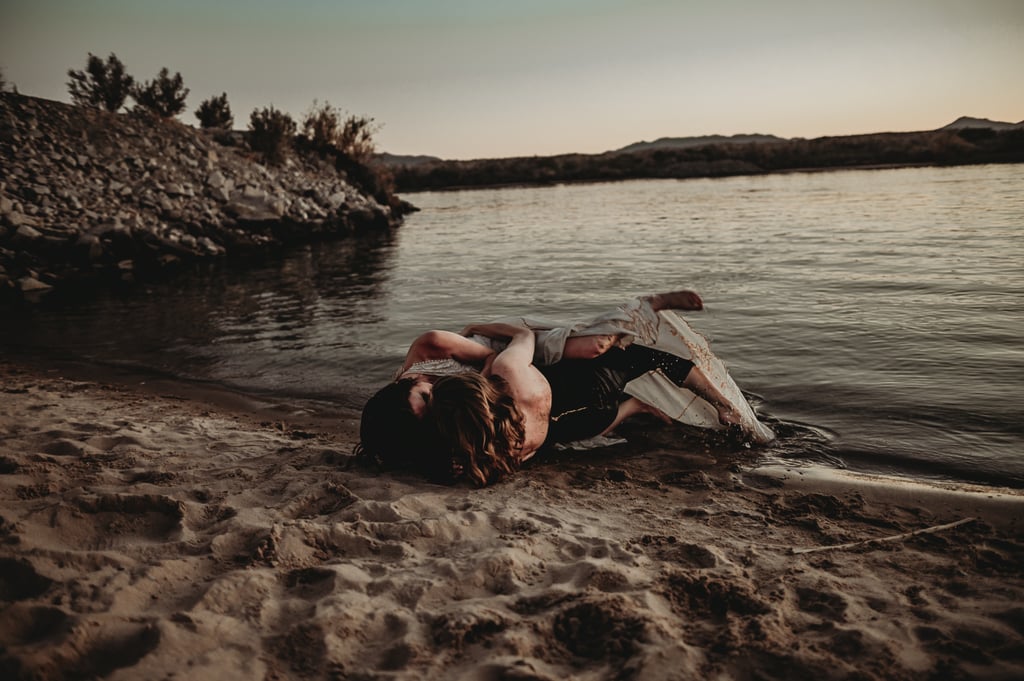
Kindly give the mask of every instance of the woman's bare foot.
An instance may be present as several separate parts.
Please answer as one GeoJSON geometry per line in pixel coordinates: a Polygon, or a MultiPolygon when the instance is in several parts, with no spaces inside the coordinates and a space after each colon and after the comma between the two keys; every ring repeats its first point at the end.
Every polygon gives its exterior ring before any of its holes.
{"type": "Polygon", "coordinates": [[[742,416],[738,410],[731,405],[727,404],[713,404],[718,414],[718,419],[721,425],[728,427],[731,426],[740,426],[742,423],[742,416]]]}
{"type": "Polygon", "coordinates": [[[715,408],[720,423],[725,426],[737,426],[742,424],[742,416],[740,412],[733,404],[708,378],[700,368],[695,366],[690,371],[683,385],[715,408]]]}
{"type": "Polygon", "coordinates": [[[703,309],[703,301],[697,292],[684,290],[685,291],[679,291],[655,294],[647,298],[655,312],[656,311],[668,309],[698,311],[703,309]]]}

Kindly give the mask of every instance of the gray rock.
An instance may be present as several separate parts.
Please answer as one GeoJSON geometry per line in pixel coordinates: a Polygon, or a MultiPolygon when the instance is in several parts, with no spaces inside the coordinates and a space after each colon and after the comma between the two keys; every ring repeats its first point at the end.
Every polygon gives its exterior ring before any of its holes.
{"type": "Polygon", "coordinates": [[[21,291],[26,293],[47,291],[52,288],[50,285],[43,282],[30,275],[18,279],[18,285],[21,291]]]}
{"type": "Polygon", "coordinates": [[[225,253],[225,249],[221,246],[217,244],[211,239],[209,237],[203,236],[198,239],[198,245],[205,249],[209,253],[212,255],[221,255],[225,253]]]}
{"type": "Polygon", "coordinates": [[[39,227],[39,221],[33,217],[17,211],[13,211],[6,214],[6,218],[9,225],[13,228],[17,229],[23,226],[32,227],[39,227]]]}
{"type": "Polygon", "coordinates": [[[280,219],[284,214],[286,207],[284,201],[268,196],[260,191],[260,195],[248,197],[244,195],[235,198],[224,208],[228,213],[237,219],[249,221],[271,221],[280,219]]]}
{"type": "Polygon", "coordinates": [[[327,199],[327,205],[329,205],[332,210],[336,210],[348,200],[348,196],[344,191],[331,194],[327,199]]]}
{"type": "Polygon", "coordinates": [[[241,195],[243,199],[253,200],[254,199],[258,199],[262,200],[267,198],[267,192],[254,186],[247,185],[242,188],[241,195]]]}
{"type": "Polygon", "coordinates": [[[86,251],[90,260],[99,260],[103,255],[104,251],[101,239],[94,234],[85,233],[80,235],[76,243],[78,247],[86,251]]]}
{"type": "Polygon", "coordinates": [[[117,233],[124,233],[128,232],[128,228],[123,223],[119,217],[115,217],[114,219],[104,221],[94,227],[90,232],[95,235],[100,236],[117,233]]]}
{"type": "Polygon", "coordinates": [[[31,226],[22,223],[17,229],[15,237],[31,240],[37,239],[43,235],[40,232],[31,226]]]}

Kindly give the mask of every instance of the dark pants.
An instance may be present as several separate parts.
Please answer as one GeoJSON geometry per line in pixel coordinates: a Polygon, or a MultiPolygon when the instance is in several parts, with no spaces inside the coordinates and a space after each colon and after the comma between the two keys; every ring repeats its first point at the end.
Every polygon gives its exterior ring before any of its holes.
{"type": "Polygon", "coordinates": [[[552,408],[546,443],[570,442],[595,436],[604,431],[615,419],[619,405],[624,399],[623,389],[630,381],[652,370],[659,369],[675,384],[681,387],[694,364],[689,361],[664,352],[636,345],[631,345],[624,349],[613,348],[594,360],[565,360],[553,365],[539,368],[550,384],[552,393],[552,408]]]}

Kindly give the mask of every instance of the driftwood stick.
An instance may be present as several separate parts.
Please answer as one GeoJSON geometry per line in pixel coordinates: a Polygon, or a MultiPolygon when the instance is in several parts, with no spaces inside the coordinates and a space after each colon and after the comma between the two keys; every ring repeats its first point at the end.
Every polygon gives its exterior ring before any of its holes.
{"type": "Polygon", "coordinates": [[[974,521],[977,519],[972,517],[962,519],[956,522],[924,528],[904,533],[837,545],[806,548],[790,548],[791,555],[813,553],[834,550],[843,550],[862,546],[874,543],[900,541],[917,535],[933,533],[957,527],[974,521]]]}

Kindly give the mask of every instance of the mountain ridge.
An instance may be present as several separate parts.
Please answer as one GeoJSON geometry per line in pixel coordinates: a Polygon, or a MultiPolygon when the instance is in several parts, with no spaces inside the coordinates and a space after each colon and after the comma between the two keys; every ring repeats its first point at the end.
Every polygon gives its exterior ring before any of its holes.
{"type": "MultiPolygon", "coordinates": [[[[656,149],[682,149],[721,144],[729,145],[744,144],[777,144],[803,138],[785,138],[770,134],[751,133],[747,134],[723,135],[717,134],[696,136],[662,137],[650,142],[646,141],[635,142],[620,148],[603,152],[605,154],[636,153],[656,149]]],[[[926,132],[977,129],[1009,130],[1024,128],[1024,121],[1016,123],[966,116],[961,116],[954,121],[933,131],[917,131],[926,132]]],[[[450,161],[440,157],[429,155],[407,155],[382,152],[375,157],[376,161],[383,165],[393,167],[411,167],[450,161]]],[[[864,135],[833,135],[825,137],[861,137],[864,135]]],[[[551,156],[563,156],[566,154],[550,155],[551,156]]],[[[469,160],[486,160],[481,158],[469,160]]]]}
{"type": "Polygon", "coordinates": [[[986,118],[979,118],[967,116],[962,116],[951,123],[938,129],[939,130],[979,129],[986,128],[996,130],[1006,130],[1024,128],[1024,121],[1014,123],[998,121],[994,121],[986,118]]]}

